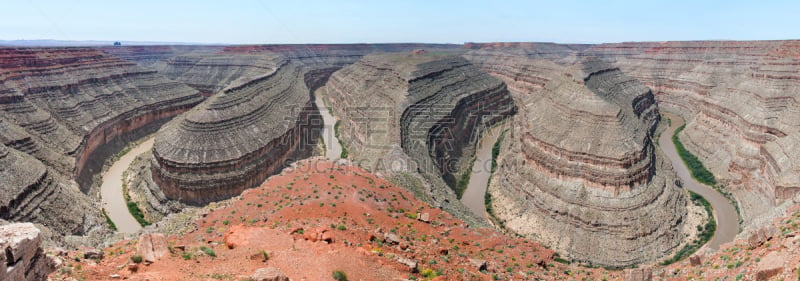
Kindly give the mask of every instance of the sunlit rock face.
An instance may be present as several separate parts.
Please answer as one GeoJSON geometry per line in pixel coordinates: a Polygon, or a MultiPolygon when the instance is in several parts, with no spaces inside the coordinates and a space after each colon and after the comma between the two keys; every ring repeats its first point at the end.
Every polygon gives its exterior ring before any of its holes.
{"type": "Polygon", "coordinates": [[[483,69],[507,82],[520,109],[502,144],[497,171],[492,179],[489,189],[495,214],[510,230],[533,237],[573,260],[604,266],[626,266],[651,261],[670,254],[683,240],[682,227],[687,214],[685,193],[675,185],[674,172],[654,145],[652,136],[659,119],[658,108],[650,89],[612,65],[593,58],[559,57],[556,64],[553,59],[531,59],[512,52],[479,50],[468,52],[465,56],[483,69]]]}
{"type": "Polygon", "coordinates": [[[663,109],[680,114],[688,123],[680,137],[682,142],[716,177],[721,186],[735,196],[746,224],[785,200],[794,196],[800,189],[800,106],[798,99],[800,91],[800,41],[699,41],[692,42],[635,43],[603,44],[584,50],[586,55],[598,56],[614,64],[652,89],[656,99],[663,109]]]}

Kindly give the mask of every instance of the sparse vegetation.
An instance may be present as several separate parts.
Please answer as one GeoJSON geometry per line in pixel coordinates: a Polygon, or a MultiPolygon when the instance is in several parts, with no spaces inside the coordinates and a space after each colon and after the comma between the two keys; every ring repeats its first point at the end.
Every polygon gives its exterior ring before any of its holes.
{"type": "Polygon", "coordinates": [[[142,262],[143,261],[143,257],[141,255],[135,254],[130,257],[131,261],[137,264],[142,262]]]}
{"type": "Polygon", "coordinates": [[[136,220],[141,226],[146,227],[152,224],[146,220],[143,212],[135,202],[131,200],[129,193],[128,195],[127,185],[123,179],[123,192],[127,207],[130,213],[136,220]]]}
{"type": "Polygon", "coordinates": [[[466,171],[463,172],[460,177],[456,184],[456,188],[455,191],[458,199],[461,199],[468,186],[472,172],[472,165],[469,165],[466,171]]]}
{"type": "Polygon", "coordinates": [[[334,133],[336,137],[340,144],[340,146],[342,150],[340,156],[340,158],[345,159],[347,159],[349,153],[347,148],[343,141],[341,139],[340,134],[340,130],[341,120],[337,120],[334,126],[334,133]]]}
{"type": "Polygon", "coordinates": [[[689,169],[693,178],[702,183],[711,186],[715,186],[717,183],[715,178],[713,174],[709,171],[706,168],[699,159],[688,151],[683,145],[680,141],[678,136],[681,131],[685,128],[685,124],[678,128],[675,132],[672,137],[673,142],[679,155],[683,161],[689,169]]]}
{"type": "Polygon", "coordinates": [[[212,257],[216,257],[216,254],[214,250],[208,247],[204,246],[200,248],[205,254],[212,257]]]}
{"type": "Polygon", "coordinates": [[[716,230],[716,222],[713,215],[713,210],[709,202],[705,198],[694,192],[690,191],[690,198],[693,203],[703,206],[709,218],[702,230],[697,239],[688,244],[674,255],[673,257],[662,262],[662,265],[668,265],[679,261],[690,256],[709,241],[711,240],[716,230]]]}
{"type": "Polygon", "coordinates": [[[101,209],[102,213],[106,221],[106,222],[109,226],[109,228],[115,231],[117,231],[118,230],[115,224],[110,218],[107,213],[105,209],[101,209]]]}
{"type": "Polygon", "coordinates": [[[346,281],[348,280],[347,276],[345,272],[340,270],[337,270],[333,272],[333,276],[334,280],[341,281],[346,281]]]}

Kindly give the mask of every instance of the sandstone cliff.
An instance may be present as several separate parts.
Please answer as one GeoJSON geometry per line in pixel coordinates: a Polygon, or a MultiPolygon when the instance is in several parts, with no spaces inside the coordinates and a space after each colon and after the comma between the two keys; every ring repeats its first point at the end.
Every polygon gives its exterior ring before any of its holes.
{"type": "Polygon", "coordinates": [[[633,43],[603,44],[585,50],[584,54],[603,57],[652,89],[660,106],[666,110],[679,113],[688,123],[680,137],[684,145],[701,160],[717,178],[724,190],[732,192],[739,203],[745,224],[774,206],[798,193],[800,188],[800,103],[797,96],[800,91],[800,55],[800,43],[796,41],[700,41],[694,42],[633,43]]]}
{"type": "Polygon", "coordinates": [[[430,185],[426,191],[437,204],[444,204],[447,209],[460,207],[451,189],[455,189],[457,180],[472,163],[472,151],[483,130],[513,114],[516,108],[507,91],[505,84],[481,71],[463,58],[445,54],[433,54],[417,55],[396,53],[367,56],[354,64],[334,73],[325,88],[327,97],[336,116],[340,119],[339,136],[351,154],[350,158],[360,165],[374,171],[394,173],[420,173],[430,185]]]}
{"type": "Polygon", "coordinates": [[[498,169],[489,186],[495,216],[510,230],[533,237],[571,259],[595,265],[626,266],[651,261],[669,254],[679,246],[684,238],[682,227],[687,214],[685,193],[675,185],[671,166],[654,146],[652,136],[659,117],[653,94],[647,87],[608,64],[595,59],[583,59],[576,64],[560,65],[549,60],[531,59],[503,51],[473,51],[464,55],[487,71],[507,82],[518,104],[522,105],[502,146],[498,169]]]}

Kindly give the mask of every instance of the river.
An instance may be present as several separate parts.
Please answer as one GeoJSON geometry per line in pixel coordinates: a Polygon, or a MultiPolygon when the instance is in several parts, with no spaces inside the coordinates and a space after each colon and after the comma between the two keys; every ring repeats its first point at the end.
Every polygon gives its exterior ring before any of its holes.
{"type": "Polygon", "coordinates": [[[323,128],[321,134],[324,141],[325,146],[326,150],[326,157],[332,160],[336,160],[340,158],[342,150],[341,144],[335,134],[334,127],[336,121],[329,111],[322,100],[322,96],[317,95],[315,102],[324,121],[323,128]]]}
{"type": "Polygon", "coordinates": [[[115,224],[119,232],[126,233],[137,233],[142,227],[129,212],[123,195],[122,184],[123,180],[122,177],[124,172],[130,165],[137,156],[152,149],[154,142],[154,137],[152,137],[139,144],[117,160],[103,175],[101,189],[101,193],[102,203],[109,217],[115,224]]]}
{"type": "Polygon", "coordinates": [[[717,250],[720,245],[733,241],[739,230],[738,221],[738,215],[732,203],[724,196],[712,188],[698,182],[692,178],[688,169],[678,154],[672,140],[672,136],[677,128],[684,124],[684,120],[677,115],[664,113],[671,121],[671,125],[667,130],[663,132],[659,139],[659,145],[673,165],[673,167],[681,180],[685,188],[701,195],[710,203],[714,210],[714,214],[717,224],[716,232],[711,240],[707,245],[712,249],[717,250]]]}
{"type": "Polygon", "coordinates": [[[462,196],[461,201],[467,208],[480,218],[486,218],[485,202],[484,199],[491,174],[492,149],[498,138],[502,132],[503,126],[496,126],[485,133],[484,133],[475,154],[476,158],[472,167],[472,172],[467,187],[462,196]]]}

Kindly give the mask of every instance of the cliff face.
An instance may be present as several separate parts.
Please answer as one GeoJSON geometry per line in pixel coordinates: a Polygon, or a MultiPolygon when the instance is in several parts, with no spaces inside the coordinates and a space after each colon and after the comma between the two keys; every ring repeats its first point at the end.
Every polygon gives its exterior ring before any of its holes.
{"type": "Polygon", "coordinates": [[[8,212],[3,213],[4,218],[14,220],[35,221],[52,228],[59,234],[80,234],[103,221],[97,207],[92,207],[89,198],[79,192],[73,179],[77,178],[86,192],[89,188],[92,175],[97,172],[111,149],[106,148],[126,142],[118,140],[149,130],[149,126],[187,110],[203,99],[197,91],[178,82],[168,80],[154,71],[143,69],[135,64],[90,48],[0,48],[0,141],[12,151],[13,159],[29,159],[9,162],[6,171],[11,174],[21,173],[28,180],[10,183],[2,187],[8,189],[2,203],[8,212]]]}
{"type": "Polygon", "coordinates": [[[625,266],[651,261],[669,254],[681,244],[683,238],[682,227],[687,214],[685,193],[674,184],[674,171],[654,147],[652,135],[658,120],[658,110],[653,95],[647,87],[608,64],[595,59],[583,59],[574,64],[560,65],[548,60],[534,60],[500,51],[474,51],[464,55],[490,73],[507,82],[517,103],[521,105],[520,113],[513,118],[513,127],[504,138],[496,172],[489,187],[495,216],[513,231],[533,237],[571,259],[596,265],[625,266]]]}
{"type": "Polygon", "coordinates": [[[708,41],[701,42],[626,43],[597,45],[584,51],[586,55],[599,56],[611,62],[652,89],[660,106],[667,110],[679,113],[688,123],[680,137],[685,146],[702,160],[726,190],[733,193],[739,203],[745,223],[797,193],[800,188],[800,110],[798,95],[800,91],[800,41],[708,41]]]}
{"type": "Polygon", "coordinates": [[[297,62],[283,61],[276,70],[239,85],[233,86],[215,95],[195,109],[165,125],[156,137],[153,153],[152,169],[153,179],[167,197],[191,204],[203,204],[235,196],[245,189],[259,184],[270,175],[274,174],[294,159],[310,154],[312,146],[316,140],[313,128],[322,124],[311,120],[319,118],[318,112],[312,101],[309,88],[304,79],[310,70],[297,62]]]}
{"type": "Polygon", "coordinates": [[[516,108],[507,91],[505,84],[481,71],[464,59],[456,56],[439,55],[385,54],[367,56],[358,62],[335,73],[325,86],[326,95],[334,112],[342,121],[338,129],[340,138],[347,146],[351,158],[360,165],[374,171],[419,173],[431,184],[429,192],[437,203],[448,205],[447,201],[455,202],[454,193],[445,191],[455,188],[456,180],[472,159],[472,150],[481,133],[489,126],[513,114],[516,108]]]}

